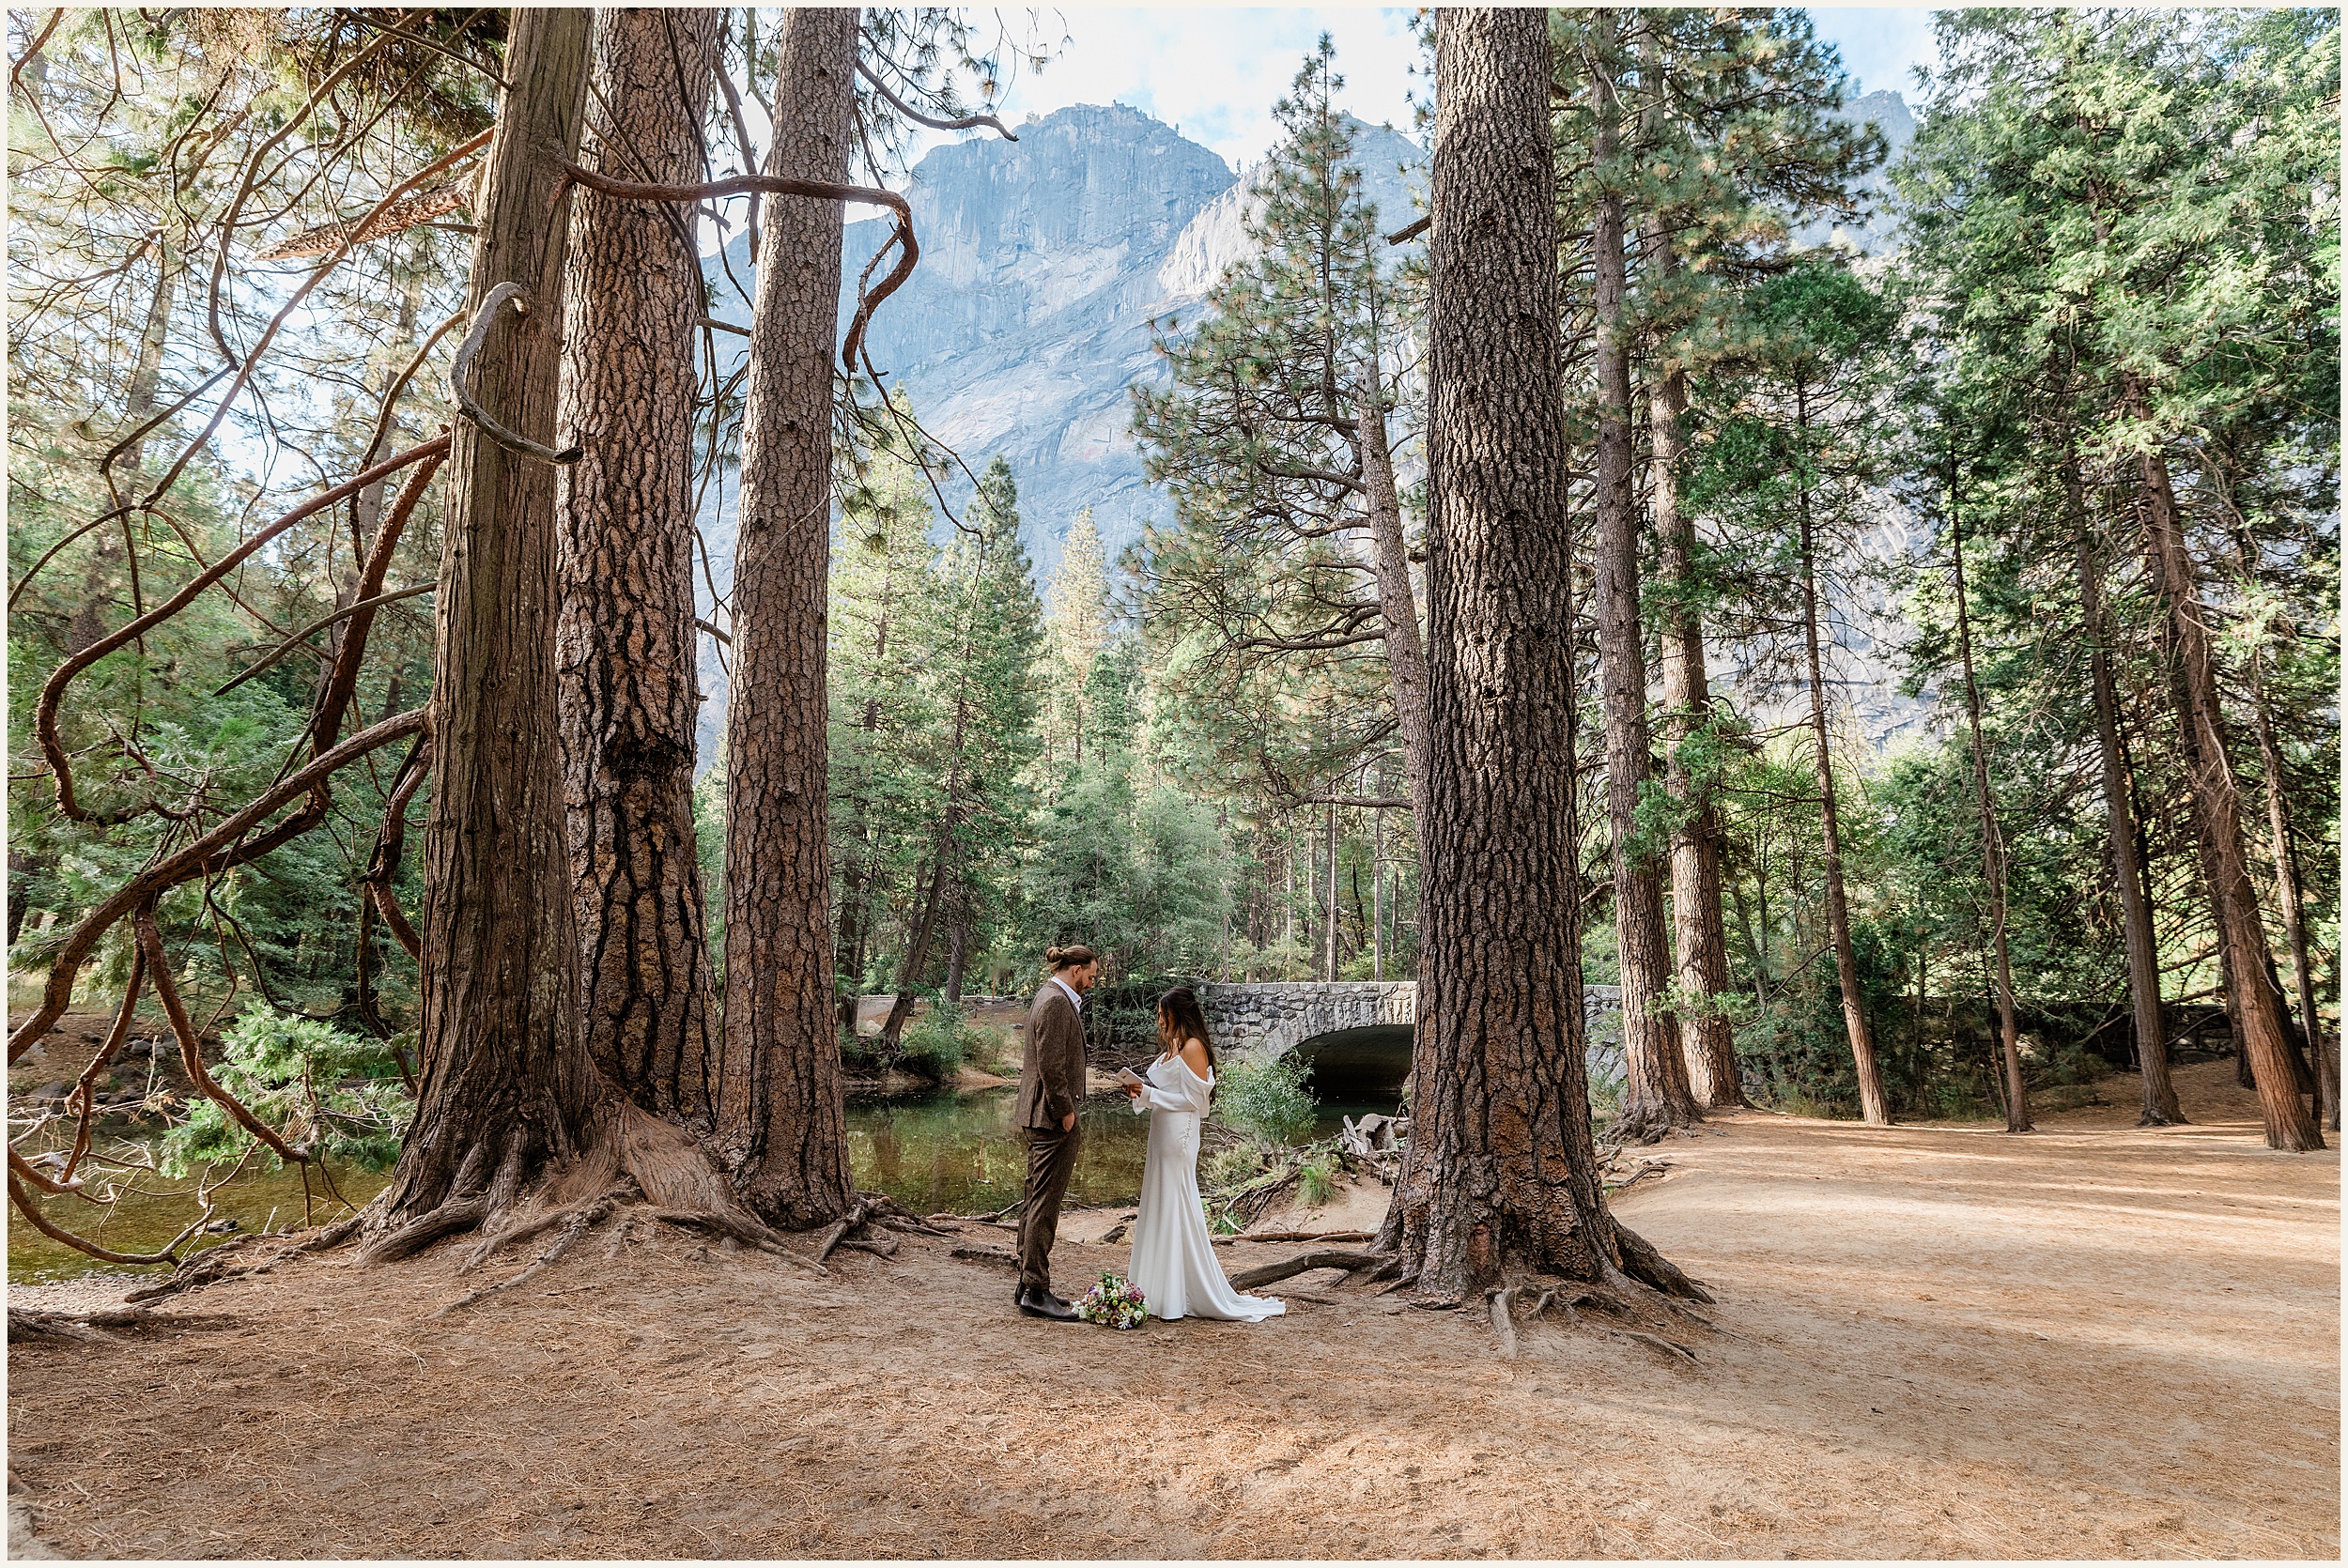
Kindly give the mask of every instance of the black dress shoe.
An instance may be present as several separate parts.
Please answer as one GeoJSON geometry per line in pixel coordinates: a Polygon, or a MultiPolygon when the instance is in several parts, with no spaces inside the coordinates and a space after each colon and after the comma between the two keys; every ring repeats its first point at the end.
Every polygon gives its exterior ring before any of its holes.
{"type": "Polygon", "coordinates": [[[1047,1290],[1035,1287],[1023,1287],[1016,1293],[1015,1301],[1018,1310],[1024,1314],[1056,1320],[1074,1320],[1078,1315],[1073,1304],[1047,1290]]]}

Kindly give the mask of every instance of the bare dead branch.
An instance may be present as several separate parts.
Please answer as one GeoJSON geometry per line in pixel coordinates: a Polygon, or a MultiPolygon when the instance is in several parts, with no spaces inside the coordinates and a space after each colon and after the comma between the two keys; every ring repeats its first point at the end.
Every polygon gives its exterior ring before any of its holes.
{"type": "Polygon", "coordinates": [[[308,638],[343,619],[390,604],[433,592],[438,582],[427,582],[403,590],[378,594],[329,613],[291,635],[264,657],[215,689],[211,695],[217,698],[267,670],[308,638]]]}
{"type": "Polygon", "coordinates": [[[994,115],[975,115],[948,119],[931,116],[915,110],[888,86],[886,83],[859,58],[857,71],[879,95],[906,118],[931,129],[951,131],[983,128],[995,130],[1007,141],[1016,142],[1020,139],[994,115]]]}
{"type": "Polygon", "coordinates": [[[376,465],[280,517],[203,572],[168,601],[61,661],[43,686],[35,713],[35,733],[55,777],[56,799],[61,812],[69,819],[88,823],[126,821],[136,809],[102,816],[83,808],[74,797],[70,762],[57,731],[57,715],[66,688],[81,671],[181,610],[200,593],[294,525],[363,489],[366,485],[413,462],[442,457],[450,446],[446,433],[376,465]]]}
{"type": "Polygon", "coordinates": [[[502,448],[554,465],[573,465],[584,457],[584,447],[575,446],[559,451],[513,431],[487,412],[479,402],[470,386],[471,363],[500,309],[510,301],[516,315],[528,315],[530,307],[519,283],[509,281],[498,284],[483,300],[452,364],[448,384],[462,412],[487,436],[502,448]]]}
{"type": "Polygon", "coordinates": [[[105,933],[147,899],[183,882],[255,859],[324,819],[324,804],[316,801],[252,844],[241,840],[270,815],[295,798],[312,792],[335,772],[375,749],[425,728],[426,710],[417,709],[381,721],[322,755],[192,842],[150,864],[85,917],[55,954],[40,1005],[10,1033],[8,1060],[12,1064],[51,1028],[68,1008],[81,967],[105,933]]]}
{"type": "Polygon", "coordinates": [[[755,193],[788,195],[880,206],[889,208],[898,218],[893,241],[903,246],[897,265],[872,294],[861,298],[842,350],[842,365],[852,373],[859,361],[865,330],[873,312],[911,275],[919,256],[908,201],[898,193],[882,189],[763,175],[743,175],[693,186],[667,186],[623,180],[597,174],[566,161],[564,165],[568,180],[617,199],[696,203],[726,196],[755,193]]]}

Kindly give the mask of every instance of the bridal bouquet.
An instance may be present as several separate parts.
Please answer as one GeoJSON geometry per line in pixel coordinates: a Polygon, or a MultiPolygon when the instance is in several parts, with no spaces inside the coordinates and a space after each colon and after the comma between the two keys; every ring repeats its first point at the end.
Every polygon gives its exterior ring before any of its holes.
{"type": "Polygon", "coordinates": [[[1074,1305],[1077,1314],[1082,1320],[1120,1330],[1139,1328],[1145,1316],[1146,1303],[1142,1290],[1113,1272],[1104,1270],[1097,1284],[1074,1305]]]}

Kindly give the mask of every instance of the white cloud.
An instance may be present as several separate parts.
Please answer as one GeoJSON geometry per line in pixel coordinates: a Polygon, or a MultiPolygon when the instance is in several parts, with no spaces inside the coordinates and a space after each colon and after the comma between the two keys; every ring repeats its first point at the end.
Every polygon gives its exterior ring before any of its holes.
{"type": "Polygon", "coordinates": [[[1065,8],[1040,13],[1050,61],[1042,71],[1021,71],[1008,83],[1001,106],[1009,122],[1075,104],[1122,102],[1162,120],[1237,166],[1262,159],[1277,136],[1271,111],[1322,32],[1331,33],[1336,48],[1336,69],[1346,82],[1341,105],[1364,121],[1413,128],[1409,95],[1415,86],[1424,97],[1425,79],[1410,73],[1421,61],[1411,10],[1359,8],[1283,8],[1199,7],[1177,8],[1065,8]]]}

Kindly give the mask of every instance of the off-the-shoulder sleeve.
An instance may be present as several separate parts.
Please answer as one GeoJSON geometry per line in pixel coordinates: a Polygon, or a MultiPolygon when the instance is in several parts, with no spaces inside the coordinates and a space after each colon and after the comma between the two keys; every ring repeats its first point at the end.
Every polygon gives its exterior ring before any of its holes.
{"type": "Polygon", "coordinates": [[[1137,1114],[1150,1109],[1203,1115],[1209,1113],[1211,1085],[1189,1070],[1185,1063],[1179,1077],[1177,1087],[1168,1090],[1151,1082],[1133,1102],[1133,1109],[1137,1114]]]}

